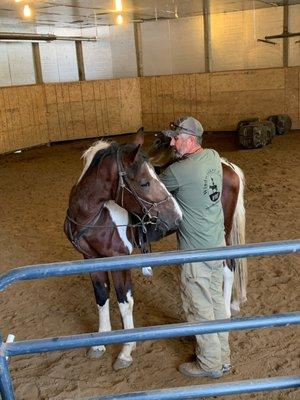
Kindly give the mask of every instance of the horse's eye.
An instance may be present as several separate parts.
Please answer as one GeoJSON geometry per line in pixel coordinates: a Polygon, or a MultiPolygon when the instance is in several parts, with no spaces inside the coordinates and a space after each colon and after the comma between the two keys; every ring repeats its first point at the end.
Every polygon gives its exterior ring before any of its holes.
{"type": "Polygon", "coordinates": [[[150,186],[150,182],[146,181],[148,182],[143,182],[139,185],[142,187],[149,187],[150,186]]]}
{"type": "Polygon", "coordinates": [[[155,148],[159,148],[162,144],[162,143],[161,139],[156,139],[153,144],[153,145],[155,148]]]}

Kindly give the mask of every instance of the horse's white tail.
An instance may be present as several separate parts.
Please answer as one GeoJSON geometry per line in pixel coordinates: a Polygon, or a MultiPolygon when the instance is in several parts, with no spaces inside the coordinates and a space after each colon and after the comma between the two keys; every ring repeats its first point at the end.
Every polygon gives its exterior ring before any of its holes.
{"type": "MultiPolygon", "coordinates": [[[[245,180],[243,172],[239,167],[231,163],[226,160],[222,159],[222,163],[223,162],[228,165],[235,171],[239,178],[239,191],[237,203],[234,215],[232,228],[230,237],[231,237],[232,246],[233,245],[245,244],[245,217],[244,198],[244,194],[245,180]]],[[[236,312],[240,310],[240,305],[247,301],[247,259],[245,258],[235,259],[235,264],[234,279],[231,306],[232,311],[236,312]]]]}

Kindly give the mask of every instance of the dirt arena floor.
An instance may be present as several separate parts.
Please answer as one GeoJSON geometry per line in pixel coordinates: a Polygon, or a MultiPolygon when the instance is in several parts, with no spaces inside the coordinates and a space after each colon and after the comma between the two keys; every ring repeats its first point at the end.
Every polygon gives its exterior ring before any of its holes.
{"type": "MultiPolygon", "coordinates": [[[[70,190],[82,171],[81,153],[91,144],[91,139],[72,143],[56,144],[0,157],[0,194],[1,224],[0,237],[1,273],[18,266],[80,259],[80,255],[75,251],[65,237],[62,228],[70,190]]],[[[17,400],[55,400],[84,398],[107,394],[208,383],[208,379],[189,379],[181,376],[177,369],[178,365],[193,355],[194,341],[193,337],[140,343],[134,354],[134,364],[128,369],[115,373],[111,367],[120,349],[119,345],[109,346],[104,358],[92,361],[86,357],[86,349],[18,357],[12,358],[10,363],[17,400]]],[[[300,132],[293,131],[285,136],[276,136],[271,145],[257,150],[239,150],[232,134],[207,134],[204,145],[216,148],[219,152],[244,170],[247,182],[245,198],[247,215],[247,243],[299,238],[300,196],[300,132]]],[[[31,339],[97,331],[97,311],[89,276],[78,276],[17,283],[0,294],[0,330],[5,336],[12,332],[18,340],[31,339]]],[[[300,330],[296,327],[279,328],[236,332],[230,334],[234,372],[229,376],[222,378],[218,382],[299,374],[300,330]]],[[[242,309],[241,316],[262,315],[299,310],[299,255],[250,258],[249,263],[248,303],[242,309]]],[[[153,279],[145,279],[139,270],[134,270],[135,292],[135,323],[137,327],[184,322],[184,318],[177,282],[177,266],[156,268],[153,279]]],[[[300,399],[300,391],[291,390],[225,398],[232,399],[278,399],[293,400],[300,399]]],[[[154,251],[173,250],[176,245],[174,235],[153,245],[154,251]]],[[[113,292],[112,329],[121,329],[121,324],[113,292]]]]}

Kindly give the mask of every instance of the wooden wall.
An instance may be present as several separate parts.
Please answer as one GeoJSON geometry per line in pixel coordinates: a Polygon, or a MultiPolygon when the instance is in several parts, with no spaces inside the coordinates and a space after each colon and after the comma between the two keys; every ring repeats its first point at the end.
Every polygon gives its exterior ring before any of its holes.
{"type": "Polygon", "coordinates": [[[3,153],[50,142],[125,133],[137,130],[143,124],[146,131],[155,131],[167,128],[170,122],[183,115],[193,115],[202,122],[205,130],[234,130],[238,121],[245,118],[256,117],[265,118],[273,114],[288,113],[293,121],[293,128],[300,128],[300,67],[270,69],[193,74],[175,75],[66,83],[0,88],[0,153],[3,153]]]}
{"type": "Polygon", "coordinates": [[[293,121],[293,128],[300,128],[300,112],[299,89],[300,67],[284,68],[209,73],[145,77],[141,78],[142,120],[146,130],[159,130],[167,128],[169,123],[184,115],[192,115],[201,121],[205,130],[234,130],[239,120],[251,117],[267,118],[269,115],[285,113],[289,114],[293,121]]]}
{"type": "Polygon", "coordinates": [[[101,136],[131,132],[137,130],[141,125],[141,114],[140,83],[138,78],[121,79],[37,85],[0,88],[0,153],[3,153],[50,142],[101,136]]]}

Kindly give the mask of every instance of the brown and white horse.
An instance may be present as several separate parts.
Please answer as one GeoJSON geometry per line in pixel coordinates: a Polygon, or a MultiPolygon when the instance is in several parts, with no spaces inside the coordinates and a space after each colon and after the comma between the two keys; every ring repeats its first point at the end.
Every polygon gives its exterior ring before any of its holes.
{"type": "MultiPolygon", "coordinates": [[[[224,215],[225,235],[225,239],[226,245],[236,245],[245,243],[245,220],[244,193],[245,181],[243,171],[237,166],[225,159],[221,157],[223,173],[222,202],[224,215]]],[[[224,269],[224,298],[227,317],[231,317],[231,312],[239,312],[241,304],[247,300],[246,294],[247,280],[247,261],[245,257],[244,259],[227,260],[224,269]]],[[[166,137],[163,133],[158,133],[148,152],[149,158],[152,164],[159,173],[169,165],[176,160],[170,144],[170,138],[166,137]]]]}
{"type": "MultiPolygon", "coordinates": [[[[136,241],[135,237],[137,228],[144,230],[151,226],[152,235],[161,237],[170,230],[175,230],[183,216],[177,203],[158,178],[154,170],[140,150],[144,138],[138,134],[134,143],[120,145],[99,140],[83,154],[85,165],[83,171],[77,183],[71,190],[69,201],[69,206],[64,226],[64,230],[68,238],[77,250],[86,258],[97,258],[131,254],[136,241]]],[[[112,276],[123,324],[124,329],[133,328],[133,307],[134,303],[130,270],[112,271],[112,276]]],[[[109,302],[110,284],[108,272],[99,272],[91,274],[91,278],[99,314],[99,332],[111,331],[111,327],[109,311],[109,302]]],[[[115,370],[127,367],[133,362],[131,354],[135,347],[135,343],[126,343],[114,364],[115,370]]],[[[105,353],[105,346],[94,346],[89,351],[89,357],[99,357],[105,353]]]]}

